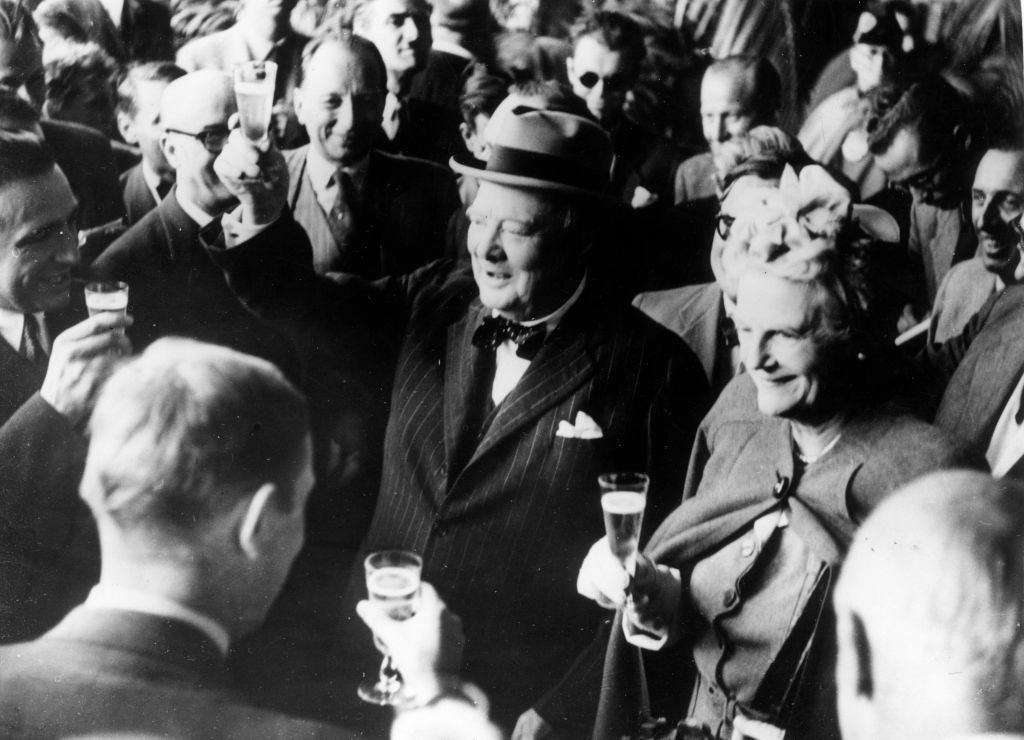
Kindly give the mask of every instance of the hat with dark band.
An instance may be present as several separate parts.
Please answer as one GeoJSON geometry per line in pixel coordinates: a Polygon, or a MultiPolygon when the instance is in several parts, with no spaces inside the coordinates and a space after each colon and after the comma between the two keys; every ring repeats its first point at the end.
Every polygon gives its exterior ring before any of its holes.
{"type": "Polygon", "coordinates": [[[613,152],[610,138],[597,123],[577,115],[557,110],[540,110],[525,105],[509,109],[498,108],[490,121],[485,134],[491,146],[490,157],[485,163],[466,154],[453,156],[449,164],[456,172],[469,175],[483,181],[519,187],[554,191],[599,198],[607,198],[613,152]]]}

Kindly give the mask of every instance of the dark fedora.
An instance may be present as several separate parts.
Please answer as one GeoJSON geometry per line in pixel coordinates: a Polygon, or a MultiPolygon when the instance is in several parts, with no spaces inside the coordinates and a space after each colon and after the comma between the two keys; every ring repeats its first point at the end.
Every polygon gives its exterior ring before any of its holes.
{"type": "Polygon", "coordinates": [[[518,105],[510,108],[499,107],[494,114],[485,133],[491,146],[490,157],[485,163],[466,154],[453,156],[450,163],[455,171],[489,182],[518,187],[553,191],[606,199],[613,156],[612,144],[608,136],[598,124],[588,119],[568,112],[518,105]]]}

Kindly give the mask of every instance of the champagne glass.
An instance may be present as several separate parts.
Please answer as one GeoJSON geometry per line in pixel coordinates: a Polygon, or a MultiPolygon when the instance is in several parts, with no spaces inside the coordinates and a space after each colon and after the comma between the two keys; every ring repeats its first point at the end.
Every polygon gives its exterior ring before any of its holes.
{"type": "Polygon", "coordinates": [[[250,61],[237,64],[234,68],[234,89],[238,110],[239,124],[244,135],[255,144],[262,144],[268,136],[272,113],[277,72],[277,63],[270,61],[250,61]]]}
{"type": "MultiPolygon", "coordinates": [[[[102,312],[111,312],[126,315],[129,295],[129,287],[126,283],[118,281],[102,281],[100,282],[90,282],[85,285],[84,292],[85,303],[90,317],[102,312]]],[[[123,335],[124,329],[117,329],[116,332],[123,335]]]]}
{"type": "MultiPolygon", "coordinates": [[[[390,620],[402,621],[415,615],[419,602],[422,559],[414,553],[400,550],[386,550],[370,554],[364,561],[368,595],[370,600],[381,604],[390,620]]],[[[384,655],[377,680],[369,679],[358,687],[358,697],[372,704],[397,706],[409,703],[413,698],[385,646],[375,635],[375,645],[384,655]]]]}
{"type": "Polygon", "coordinates": [[[625,473],[610,473],[599,476],[599,485],[602,493],[601,502],[607,538],[611,551],[629,575],[629,583],[627,587],[627,599],[629,597],[635,571],[639,539],[646,502],[649,479],[646,474],[641,473],[623,472],[625,473]]]}

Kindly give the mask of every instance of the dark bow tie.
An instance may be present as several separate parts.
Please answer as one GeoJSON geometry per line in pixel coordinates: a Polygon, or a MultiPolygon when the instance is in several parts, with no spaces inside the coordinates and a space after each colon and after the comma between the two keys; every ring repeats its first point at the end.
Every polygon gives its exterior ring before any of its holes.
{"type": "Polygon", "coordinates": [[[517,345],[516,354],[523,359],[532,360],[542,345],[546,336],[546,329],[543,324],[529,327],[502,317],[486,317],[473,334],[472,343],[481,349],[494,350],[506,341],[510,341],[517,345]]]}
{"type": "Polygon", "coordinates": [[[723,316],[720,325],[720,330],[726,347],[730,349],[738,346],[738,340],[737,331],[733,320],[729,317],[723,316]]]}

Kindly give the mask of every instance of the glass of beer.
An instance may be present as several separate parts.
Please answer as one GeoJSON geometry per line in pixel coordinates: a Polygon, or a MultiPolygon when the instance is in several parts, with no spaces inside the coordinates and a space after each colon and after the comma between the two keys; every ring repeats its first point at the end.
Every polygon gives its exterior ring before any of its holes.
{"type": "MultiPolygon", "coordinates": [[[[118,281],[105,281],[101,282],[90,282],[85,285],[84,292],[85,301],[89,316],[91,317],[101,312],[112,312],[126,315],[129,295],[129,287],[126,283],[118,281]]],[[[117,329],[117,333],[124,334],[124,329],[117,329]]]]}
{"type": "Polygon", "coordinates": [[[238,64],[234,67],[234,86],[240,127],[245,137],[257,145],[266,139],[271,121],[277,72],[277,63],[270,61],[251,61],[238,64]]]}
{"type": "MultiPolygon", "coordinates": [[[[403,621],[415,615],[419,602],[422,559],[414,553],[401,550],[386,550],[370,554],[364,561],[367,588],[369,599],[382,605],[389,619],[403,621]]],[[[375,635],[374,639],[377,647],[384,655],[377,680],[369,679],[358,687],[358,697],[372,704],[397,706],[407,704],[414,698],[382,642],[375,635]]]]}
{"type": "Polygon", "coordinates": [[[625,473],[610,473],[599,476],[599,484],[602,493],[601,502],[608,543],[612,552],[632,579],[636,566],[636,557],[649,483],[648,475],[641,473],[623,472],[625,473]]]}

